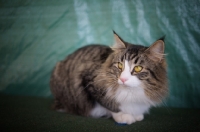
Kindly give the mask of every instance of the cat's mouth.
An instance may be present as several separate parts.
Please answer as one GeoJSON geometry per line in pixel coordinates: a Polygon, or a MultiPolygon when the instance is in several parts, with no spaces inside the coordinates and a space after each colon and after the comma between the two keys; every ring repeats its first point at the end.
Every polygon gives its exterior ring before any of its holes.
{"type": "Polygon", "coordinates": [[[130,88],[130,86],[125,82],[120,81],[120,79],[118,79],[118,84],[123,87],[126,88],[130,88]]]}

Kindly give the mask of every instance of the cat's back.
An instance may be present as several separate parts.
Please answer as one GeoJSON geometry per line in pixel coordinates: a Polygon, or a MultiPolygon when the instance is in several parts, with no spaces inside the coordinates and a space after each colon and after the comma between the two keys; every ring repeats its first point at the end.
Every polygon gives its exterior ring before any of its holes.
{"type": "Polygon", "coordinates": [[[52,78],[55,80],[64,80],[68,78],[72,78],[79,77],[80,75],[88,73],[88,74],[92,72],[96,69],[101,66],[102,63],[104,63],[108,56],[112,53],[112,49],[110,47],[103,45],[88,45],[86,46],[81,48],[77,50],[71,54],[67,56],[64,60],[57,63],[54,69],[52,74],[52,78]]]}
{"type": "Polygon", "coordinates": [[[84,61],[98,61],[103,62],[112,51],[111,48],[105,45],[88,45],[86,46],[85,46],[81,48],[80,48],[71,54],[67,56],[65,60],[63,61],[65,62],[72,59],[75,61],[79,61],[84,63],[84,61]]]}
{"type": "Polygon", "coordinates": [[[71,54],[67,56],[65,60],[63,61],[62,61],[67,68],[67,69],[71,69],[72,72],[74,68],[76,71],[74,72],[85,70],[92,67],[96,65],[97,66],[102,64],[112,52],[111,48],[107,46],[103,45],[90,45],[83,47],[77,50],[71,54]]]}

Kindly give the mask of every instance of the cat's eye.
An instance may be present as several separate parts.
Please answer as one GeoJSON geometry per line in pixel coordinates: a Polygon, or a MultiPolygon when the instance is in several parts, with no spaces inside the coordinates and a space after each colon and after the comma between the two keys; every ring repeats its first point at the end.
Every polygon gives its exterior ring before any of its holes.
{"type": "Polygon", "coordinates": [[[143,67],[141,66],[135,66],[134,69],[135,73],[136,71],[137,73],[142,71],[143,67]]]}
{"type": "Polygon", "coordinates": [[[119,62],[118,63],[118,67],[121,71],[123,67],[123,64],[119,62]]]}

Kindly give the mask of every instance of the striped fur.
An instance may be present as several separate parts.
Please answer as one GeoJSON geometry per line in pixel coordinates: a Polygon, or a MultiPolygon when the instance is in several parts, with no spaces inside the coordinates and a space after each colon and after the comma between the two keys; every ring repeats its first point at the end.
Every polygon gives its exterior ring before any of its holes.
{"type": "MultiPolygon", "coordinates": [[[[57,110],[63,110],[68,113],[81,115],[86,116],[91,116],[97,109],[97,113],[104,111],[100,116],[107,116],[112,115],[116,122],[120,122],[116,115],[119,116],[115,113],[125,112],[124,106],[128,101],[122,102],[118,96],[125,96],[121,94],[126,92],[122,90],[128,89],[132,92],[138,93],[133,88],[119,84],[118,81],[123,71],[117,67],[118,62],[124,63],[126,60],[131,69],[130,71],[131,75],[137,78],[141,85],[138,89],[143,89],[145,98],[138,97],[138,99],[131,98],[134,94],[129,97],[134,100],[132,102],[140,103],[146,105],[145,110],[139,115],[134,117],[136,120],[142,119],[144,113],[147,112],[150,106],[155,105],[161,102],[168,92],[167,83],[166,68],[166,64],[164,54],[164,40],[159,40],[157,41],[149,47],[143,47],[145,46],[131,44],[124,41],[114,32],[116,42],[111,49],[109,46],[97,45],[90,45],[79,49],[70,55],[65,59],[57,63],[53,71],[50,82],[51,91],[55,99],[54,104],[54,108],[57,110]],[[133,68],[135,65],[139,65],[143,67],[142,71],[138,73],[134,72],[133,68]]],[[[125,122],[129,124],[134,123],[134,120],[125,122]]],[[[126,113],[134,115],[134,112],[126,113]]]]}

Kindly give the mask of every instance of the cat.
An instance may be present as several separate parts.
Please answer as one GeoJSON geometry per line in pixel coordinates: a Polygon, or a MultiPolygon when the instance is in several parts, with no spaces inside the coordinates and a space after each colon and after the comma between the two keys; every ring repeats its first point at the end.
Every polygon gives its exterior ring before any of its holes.
{"type": "Polygon", "coordinates": [[[85,116],[89,116],[97,118],[100,117],[112,117],[118,123],[132,124],[134,122],[143,120],[144,116],[152,106],[156,106],[161,103],[163,99],[167,96],[168,92],[167,73],[165,56],[164,51],[164,37],[154,42],[149,48],[141,45],[137,45],[126,42],[116,33],[113,30],[115,43],[112,47],[110,47],[103,45],[89,45],[81,48],[69,55],[64,60],[57,63],[52,73],[50,81],[50,87],[52,94],[54,97],[54,109],[58,111],[64,111],[71,114],[75,114],[85,116]]]}

